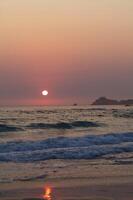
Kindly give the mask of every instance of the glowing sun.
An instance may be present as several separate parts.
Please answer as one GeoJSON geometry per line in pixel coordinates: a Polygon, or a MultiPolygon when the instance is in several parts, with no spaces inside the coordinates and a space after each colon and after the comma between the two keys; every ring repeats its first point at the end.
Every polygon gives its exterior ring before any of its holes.
{"type": "Polygon", "coordinates": [[[49,91],[46,90],[42,91],[42,95],[45,96],[49,95],[48,94],[48,92],[49,91]]]}

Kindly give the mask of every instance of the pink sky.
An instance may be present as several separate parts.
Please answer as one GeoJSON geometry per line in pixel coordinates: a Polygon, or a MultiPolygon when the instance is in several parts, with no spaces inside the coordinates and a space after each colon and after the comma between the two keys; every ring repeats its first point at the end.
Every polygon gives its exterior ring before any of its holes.
{"type": "Polygon", "coordinates": [[[82,104],[89,103],[95,98],[103,95],[112,98],[133,98],[133,92],[132,88],[133,84],[133,2],[129,0],[108,0],[104,1],[94,0],[73,0],[69,1],[61,0],[7,0],[1,0],[0,3],[0,104],[12,105],[25,104],[72,104],[75,102],[82,104]],[[41,91],[45,89],[49,90],[49,94],[46,98],[41,95],[41,91]]]}

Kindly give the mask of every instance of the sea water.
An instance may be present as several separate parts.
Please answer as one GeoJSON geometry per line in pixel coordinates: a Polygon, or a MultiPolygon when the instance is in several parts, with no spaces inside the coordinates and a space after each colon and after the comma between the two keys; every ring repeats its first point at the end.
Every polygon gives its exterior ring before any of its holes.
{"type": "Polygon", "coordinates": [[[133,107],[119,106],[43,106],[38,106],[34,107],[30,106],[22,107],[1,107],[0,110],[0,183],[11,183],[21,181],[43,180],[47,177],[53,177],[62,170],[66,176],[75,169],[78,161],[87,161],[88,165],[94,158],[96,166],[100,158],[103,158],[103,163],[110,159],[114,165],[127,164],[133,164],[133,107]],[[130,156],[125,156],[128,152],[130,156]]]}

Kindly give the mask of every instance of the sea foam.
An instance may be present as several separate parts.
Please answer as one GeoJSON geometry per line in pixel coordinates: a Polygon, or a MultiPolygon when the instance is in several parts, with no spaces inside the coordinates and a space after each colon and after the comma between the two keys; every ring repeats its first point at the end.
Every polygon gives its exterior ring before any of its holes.
{"type": "Polygon", "coordinates": [[[0,146],[0,161],[3,162],[11,161],[12,162],[30,162],[41,161],[51,159],[91,159],[98,158],[105,155],[121,153],[126,152],[133,152],[133,132],[129,132],[131,133],[113,133],[102,135],[92,135],[80,137],[58,137],[44,140],[40,141],[25,141],[9,142],[1,143],[0,146]]]}

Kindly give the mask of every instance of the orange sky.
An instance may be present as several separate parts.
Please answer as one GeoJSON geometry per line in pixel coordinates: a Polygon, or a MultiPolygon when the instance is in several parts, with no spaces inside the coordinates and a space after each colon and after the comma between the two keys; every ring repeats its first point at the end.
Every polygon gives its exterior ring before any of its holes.
{"type": "Polygon", "coordinates": [[[129,0],[81,0],[73,0],[69,1],[63,0],[1,0],[0,3],[0,92],[1,104],[71,104],[74,102],[83,103],[87,103],[95,97],[103,95],[115,98],[133,98],[132,86],[133,82],[133,2],[129,0]],[[48,89],[50,94],[46,98],[41,96],[42,89],[48,89]]]}

